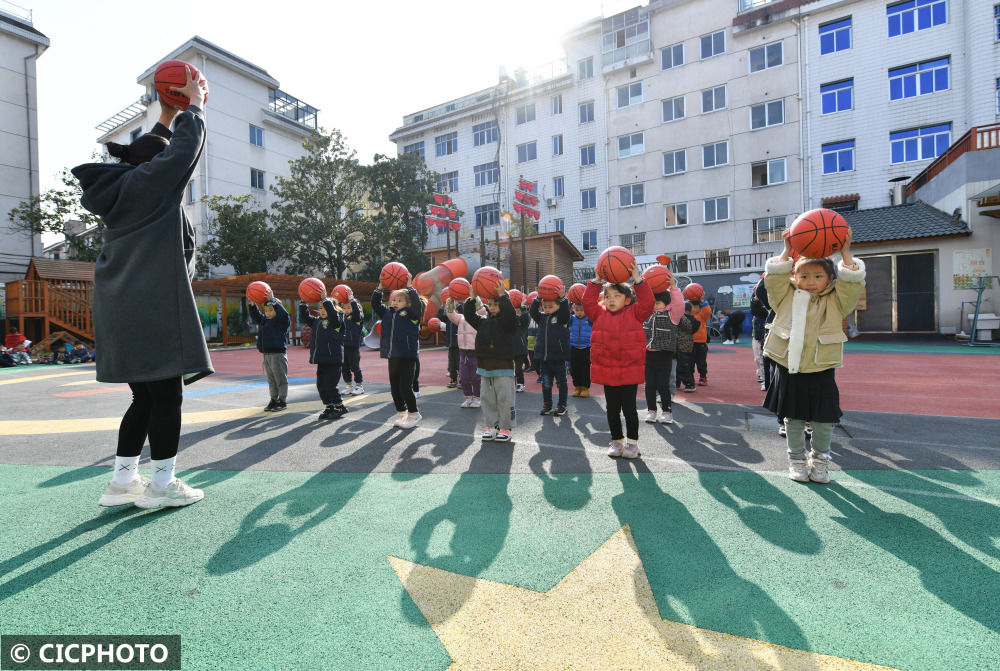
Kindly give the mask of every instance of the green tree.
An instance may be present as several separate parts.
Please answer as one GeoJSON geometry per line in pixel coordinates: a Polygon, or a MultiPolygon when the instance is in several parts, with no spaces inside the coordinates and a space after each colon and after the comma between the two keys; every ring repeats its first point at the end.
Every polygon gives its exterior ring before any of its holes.
{"type": "Polygon", "coordinates": [[[400,261],[414,274],[429,267],[429,262],[423,251],[428,236],[424,216],[433,198],[437,174],[427,169],[425,162],[416,151],[396,157],[375,155],[373,164],[363,169],[372,214],[368,222],[368,229],[362,237],[359,257],[366,265],[360,279],[375,281],[382,266],[389,261],[400,261]]]}
{"type": "Polygon", "coordinates": [[[366,227],[366,202],[362,171],[355,157],[355,152],[348,147],[341,133],[335,129],[329,132],[321,129],[303,141],[304,155],[289,162],[290,174],[288,178],[278,177],[272,190],[277,199],[272,215],[276,230],[285,247],[286,272],[302,274],[318,271],[329,277],[343,277],[347,267],[357,259],[366,227]]]}
{"type": "Polygon", "coordinates": [[[99,217],[86,210],[81,204],[82,189],[78,181],[68,169],[64,168],[59,176],[62,187],[49,189],[27,201],[23,201],[11,210],[8,215],[12,229],[28,236],[45,233],[61,234],[65,236],[70,250],[71,257],[83,261],[94,261],[100,253],[104,223],[99,217]],[[97,235],[91,236],[74,235],[66,232],[66,224],[73,219],[82,222],[84,231],[96,225],[98,229],[97,235]]]}
{"type": "Polygon", "coordinates": [[[200,246],[198,252],[199,258],[217,266],[232,265],[237,275],[271,271],[283,254],[283,245],[269,225],[269,214],[266,209],[262,209],[251,195],[231,196],[206,196],[202,199],[207,205],[211,213],[208,224],[209,240],[200,246]]]}

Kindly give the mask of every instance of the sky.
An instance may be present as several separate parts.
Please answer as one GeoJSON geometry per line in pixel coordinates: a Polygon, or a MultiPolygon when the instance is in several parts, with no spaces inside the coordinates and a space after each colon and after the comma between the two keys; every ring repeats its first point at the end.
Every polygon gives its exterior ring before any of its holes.
{"type": "Polygon", "coordinates": [[[253,0],[234,2],[177,0],[166,4],[132,0],[15,0],[15,4],[33,11],[33,26],[49,38],[51,45],[38,60],[39,169],[42,189],[58,186],[57,177],[62,168],[89,161],[100,135],[95,126],[138,99],[144,92],[135,79],[195,34],[265,69],[287,93],[319,109],[319,125],[340,130],[363,164],[377,153],[393,155],[396,149],[387,136],[402,124],[402,116],[496,84],[500,65],[509,68],[545,64],[562,56],[561,36],[581,22],[643,3],[614,0],[505,0],[488,4],[471,0],[384,0],[380,2],[341,0],[308,0],[289,3],[253,0]]]}

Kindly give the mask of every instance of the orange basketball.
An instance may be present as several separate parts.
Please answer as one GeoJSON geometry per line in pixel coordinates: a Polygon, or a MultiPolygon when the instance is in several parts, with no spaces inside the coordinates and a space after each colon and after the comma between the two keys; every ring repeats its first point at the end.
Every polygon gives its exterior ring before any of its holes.
{"type": "Polygon", "coordinates": [[[452,298],[456,301],[463,301],[469,298],[471,291],[471,284],[468,280],[458,277],[451,281],[448,288],[451,299],[452,298]]]}
{"type": "Polygon", "coordinates": [[[516,289],[511,289],[508,293],[508,295],[513,307],[517,308],[522,305],[526,298],[524,294],[520,291],[516,289]]]}
{"type": "Polygon", "coordinates": [[[440,331],[441,320],[437,317],[433,317],[427,321],[427,326],[433,331],[440,331]]]}
{"type": "Polygon", "coordinates": [[[537,287],[538,295],[544,300],[557,300],[563,296],[565,292],[565,288],[564,284],[560,278],[554,275],[547,275],[540,280],[537,287]]]}
{"type": "Polygon", "coordinates": [[[184,95],[172,92],[171,88],[181,88],[186,85],[188,71],[192,80],[197,81],[201,79],[201,74],[194,65],[180,60],[168,60],[158,65],[154,74],[154,86],[159,97],[169,105],[178,107],[182,110],[186,110],[190,103],[190,99],[184,95]]]}
{"type": "Polygon", "coordinates": [[[351,290],[347,285],[341,284],[337,284],[331,291],[330,296],[335,302],[342,303],[348,303],[351,295],[351,290]]]}
{"type": "Polygon", "coordinates": [[[654,294],[669,290],[672,273],[666,265],[653,265],[642,273],[642,277],[647,283],[654,294]]]}
{"type": "Polygon", "coordinates": [[[301,300],[308,303],[316,303],[321,301],[326,295],[326,291],[324,283],[320,280],[316,278],[307,278],[301,281],[298,288],[298,293],[301,300]]]}
{"type": "Polygon", "coordinates": [[[440,294],[440,301],[442,305],[448,300],[450,296],[450,292],[448,286],[442,288],[440,294]]]}
{"type": "Polygon", "coordinates": [[[528,294],[527,299],[530,305],[538,296],[539,295],[537,291],[533,291],[528,294]]]}
{"type": "Polygon", "coordinates": [[[383,268],[380,273],[379,279],[383,287],[391,291],[400,289],[406,286],[409,276],[409,272],[405,266],[398,262],[389,262],[383,268]]]}
{"type": "Polygon", "coordinates": [[[635,262],[635,258],[632,252],[625,247],[613,246],[604,251],[599,257],[596,267],[596,272],[599,277],[611,283],[622,283],[628,281],[631,277],[631,267],[635,262]]]}
{"type": "Polygon", "coordinates": [[[701,302],[705,296],[705,291],[701,284],[695,283],[691,283],[686,286],[682,292],[685,299],[692,302],[701,302]]]}
{"type": "Polygon", "coordinates": [[[504,285],[504,278],[502,272],[496,268],[491,266],[483,266],[474,273],[472,279],[472,288],[476,295],[485,300],[496,297],[498,287],[504,285]]]}
{"type": "Polygon", "coordinates": [[[568,301],[575,304],[582,304],[583,295],[586,289],[585,285],[580,283],[574,283],[569,289],[566,294],[568,301]]]}
{"type": "Polygon", "coordinates": [[[792,249],[801,255],[810,258],[824,258],[842,249],[849,227],[846,221],[840,213],[827,208],[818,208],[803,213],[792,223],[788,233],[788,239],[792,249]]]}
{"type": "Polygon", "coordinates": [[[268,300],[268,296],[271,289],[267,283],[260,281],[254,281],[247,286],[246,293],[247,298],[253,303],[258,304],[262,304],[268,300]]]}

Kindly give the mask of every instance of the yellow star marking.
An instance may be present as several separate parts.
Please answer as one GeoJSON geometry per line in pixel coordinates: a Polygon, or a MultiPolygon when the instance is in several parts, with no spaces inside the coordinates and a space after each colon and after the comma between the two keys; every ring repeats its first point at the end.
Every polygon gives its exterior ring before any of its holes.
{"type": "MultiPolygon", "coordinates": [[[[120,427],[122,417],[104,417],[57,420],[18,420],[0,421],[0,436],[75,433],[108,430],[117,431],[120,427]]],[[[181,426],[189,424],[217,422],[271,415],[259,407],[253,407],[183,413],[181,426]]],[[[298,411],[311,412],[325,407],[320,401],[289,403],[286,410],[293,412],[298,411]]],[[[370,401],[373,396],[377,400],[379,395],[373,394],[366,397],[343,398],[346,406],[365,398],[370,401]]]]}
{"type": "Polygon", "coordinates": [[[661,619],[644,568],[627,524],[546,593],[456,574],[388,556],[394,571],[453,659],[448,671],[511,669],[601,669],[687,670],[730,669],[734,671],[773,670],[853,671],[889,668],[785,647],[661,619]]]}
{"type": "Polygon", "coordinates": [[[22,377],[9,380],[4,380],[0,381],[0,386],[28,382],[45,379],[81,375],[94,375],[93,371],[78,371],[80,372],[57,373],[22,377]]]}

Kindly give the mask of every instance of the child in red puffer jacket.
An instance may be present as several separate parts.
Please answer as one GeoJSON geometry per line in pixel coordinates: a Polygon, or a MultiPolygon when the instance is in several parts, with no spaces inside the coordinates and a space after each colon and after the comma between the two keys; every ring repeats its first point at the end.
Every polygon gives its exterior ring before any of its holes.
{"type": "Polygon", "coordinates": [[[591,335],[591,381],[603,385],[607,406],[607,416],[612,439],[608,455],[612,457],[636,458],[639,454],[638,441],[639,420],[636,405],[637,387],[645,380],[645,363],[646,341],[643,323],[653,312],[655,300],[652,291],[640,275],[634,262],[631,269],[634,284],[604,284],[604,305],[599,304],[602,282],[598,277],[590,281],[582,299],[586,315],[593,323],[591,335]],[[625,417],[627,439],[622,429],[621,414],[625,417]]]}

